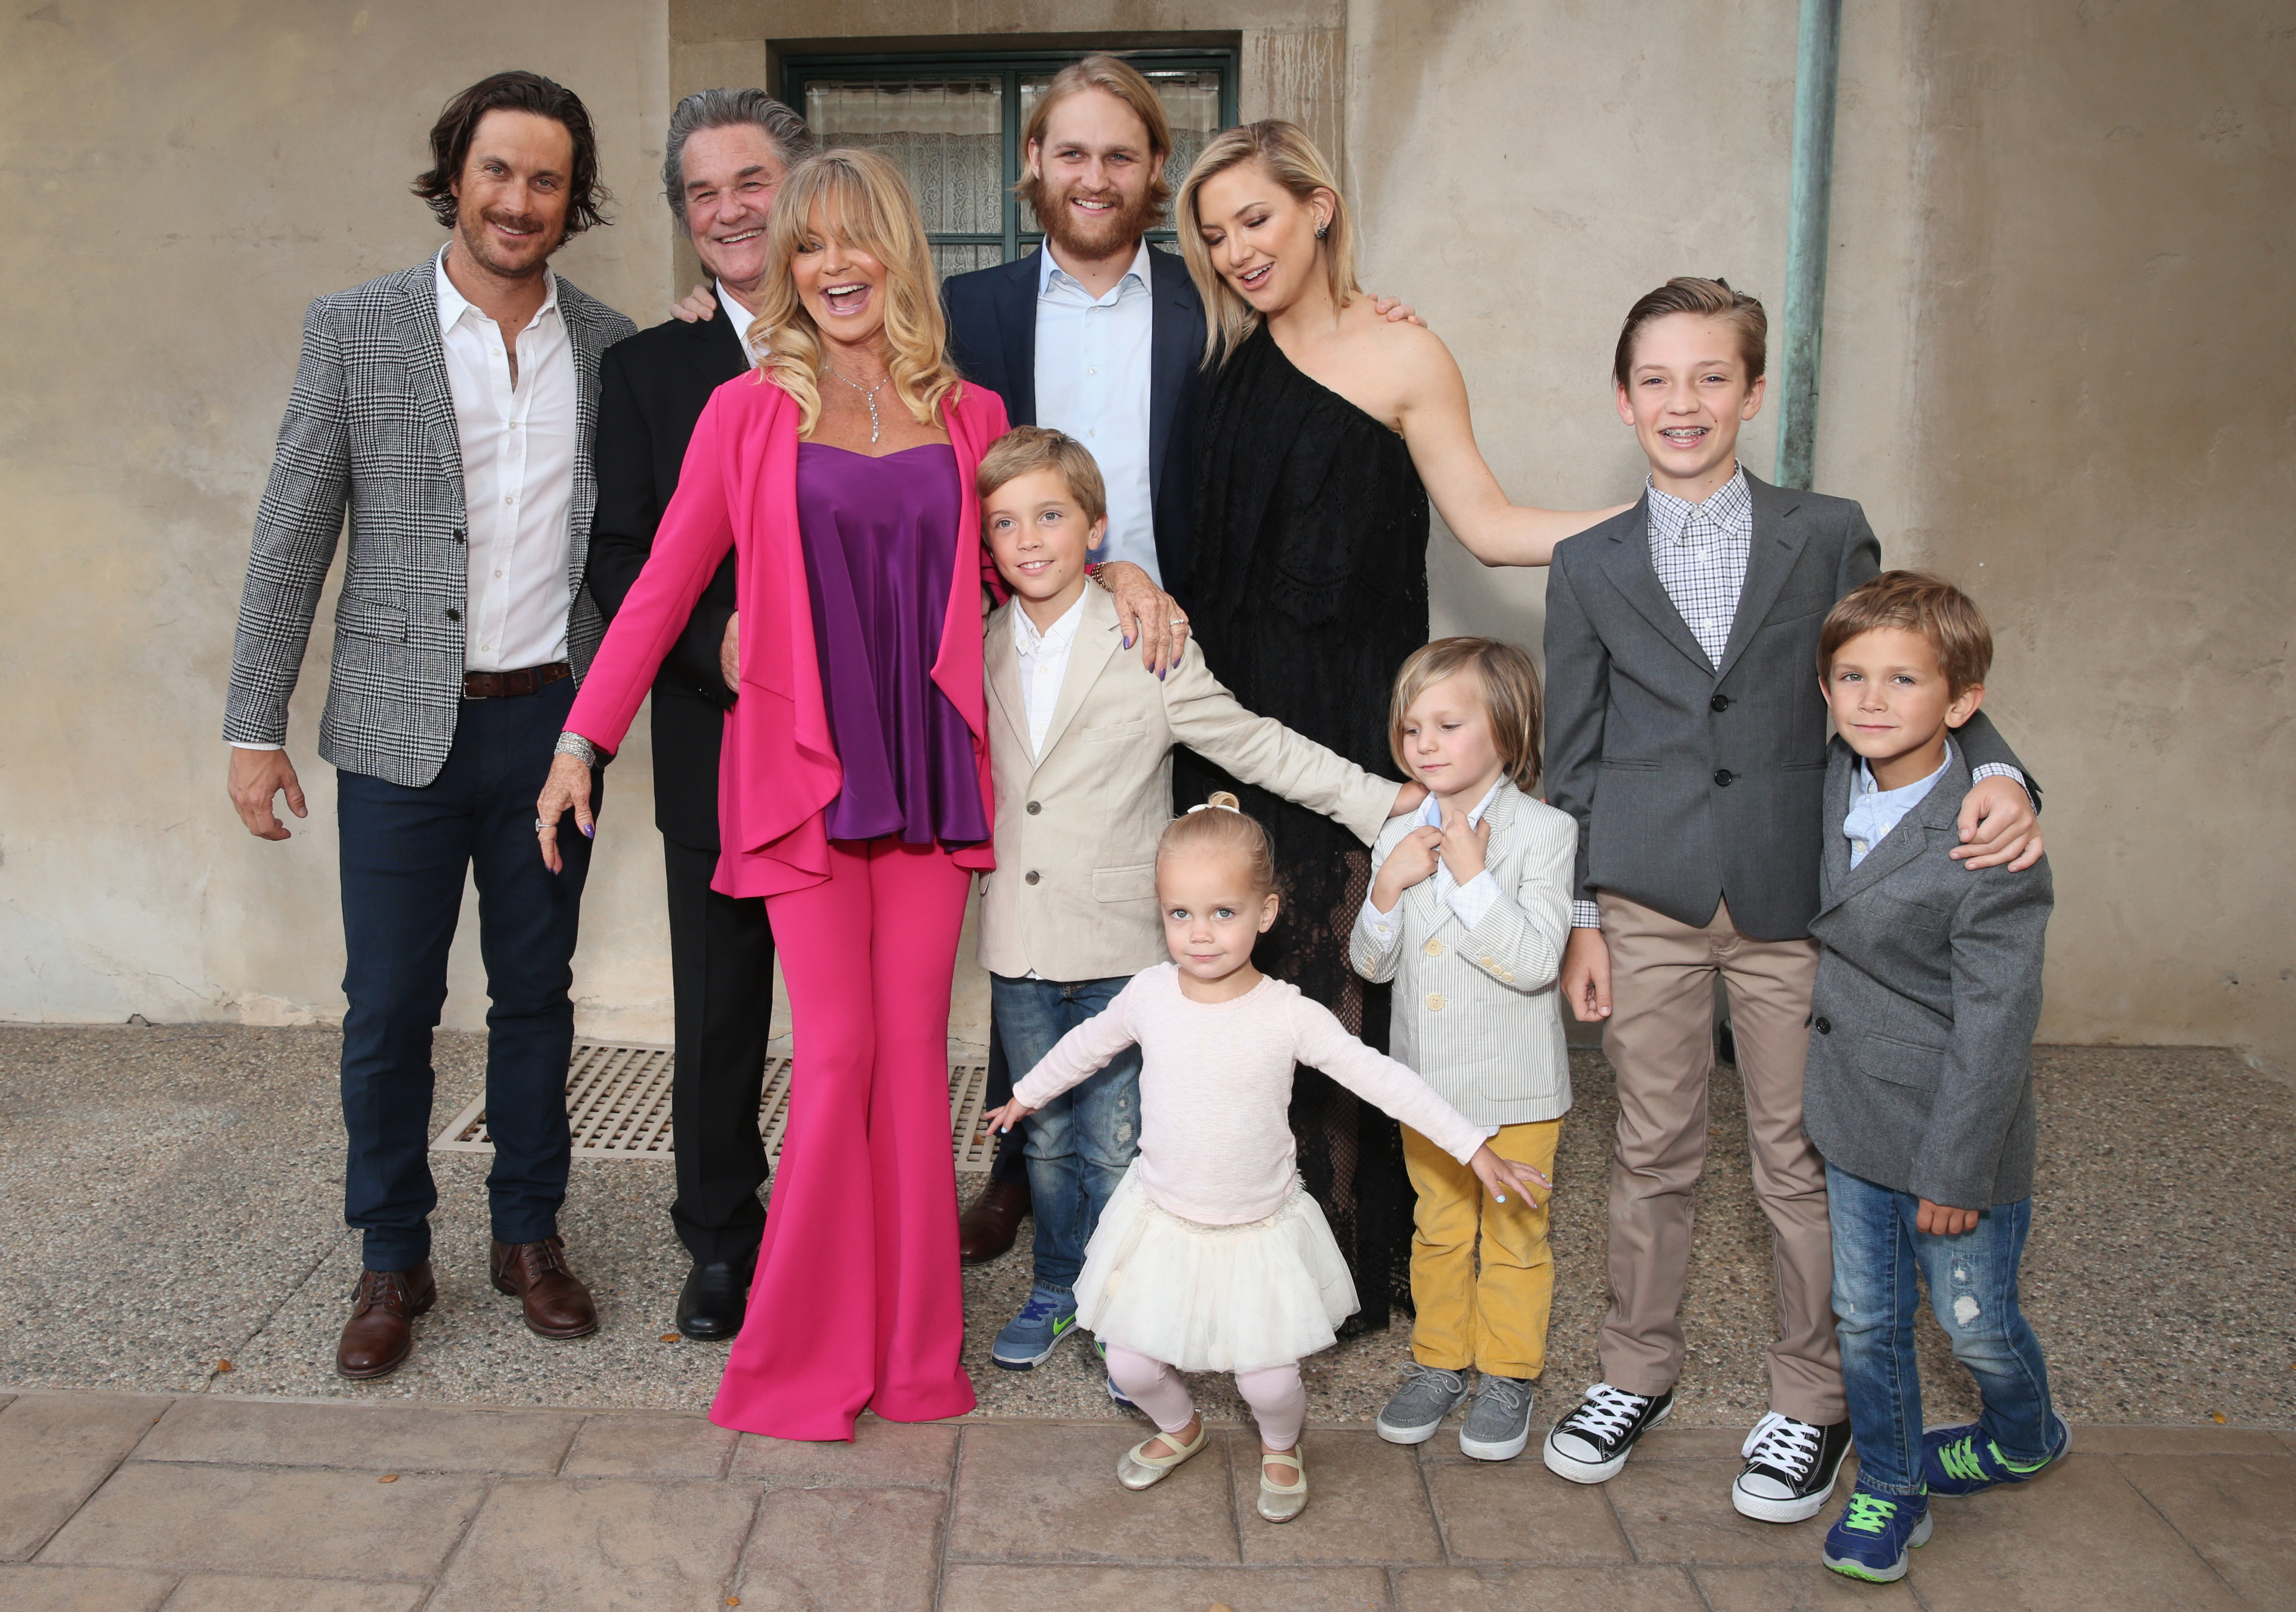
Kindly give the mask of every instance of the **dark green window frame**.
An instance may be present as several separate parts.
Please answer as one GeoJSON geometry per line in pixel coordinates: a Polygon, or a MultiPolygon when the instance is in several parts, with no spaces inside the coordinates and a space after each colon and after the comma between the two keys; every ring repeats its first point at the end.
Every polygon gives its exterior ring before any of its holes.
{"type": "MultiPolygon", "coordinates": [[[[1004,194],[1002,233],[931,232],[927,239],[934,245],[999,246],[1009,263],[1040,243],[1043,232],[1021,227],[1021,207],[1013,189],[1021,176],[1020,86],[1024,77],[1047,75],[1093,53],[1087,49],[990,53],[865,53],[806,55],[783,60],[782,99],[803,115],[808,82],[939,77],[956,71],[972,77],[1002,76],[1004,194]]],[[[1219,78],[1219,119],[1222,128],[1237,123],[1238,53],[1233,49],[1196,47],[1112,52],[1144,71],[1159,69],[1218,72],[1219,78]]],[[[1149,232],[1148,239],[1171,243],[1177,236],[1167,227],[1149,232]]]]}

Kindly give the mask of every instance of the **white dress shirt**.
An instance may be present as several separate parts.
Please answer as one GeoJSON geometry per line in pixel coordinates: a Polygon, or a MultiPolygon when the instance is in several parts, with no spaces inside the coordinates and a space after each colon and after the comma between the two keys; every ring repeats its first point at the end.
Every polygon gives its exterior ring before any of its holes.
{"type": "MultiPolygon", "coordinates": [[[[1487,913],[1502,893],[1493,874],[1487,868],[1461,886],[1439,854],[1432,878],[1436,896],[1446,903],[1466,928],[1472,929],[1487,913]]],[[[1362,910],[1365,920],[1383,945],[1392,941],[1401,906],[1399,898],[1394,912],[1381,913],[1368,896],[1362,910]]],[[[1441,800],[1431,794],[1422,804],[1417,815],[1422,825],[1439,829],[1442,825],[1441,800]]],[[[1469,828],[1479,827],[1484,814],[1498,792],[1502,780],[1495,782],[1468,814],[1469,828]]]]}
{"type": "Polygon", "coordinates": [[[1012,611],[1021,682],[1032,754],[1040,757],[1086,606],[1082,594],[1048,630],[1039,633],[1025,609],[1016,606],[1012,611]]]}
{"type": "Polygon", "coordinates": [[[1037,422],[1076,438],[1095,455],[1107,489],[1108,525],[1103,544],[1093,553],[1097,561],[1129,561],[1162,585],[1155,544],[1150,451],[1153,295],[1150,249],[1144,238],[1132,264],[1114,288],[1096,300],[1056,263],[1048,246],[1041,247],[1034,365],[1037,422]]]}
{"type": "Polygon", "coordinates": [[[1933,773],[1917,781],[1890,790],[1881,790],[1867,761],[1861,757],[1857,776],[1852,781],[1852,804],[1842,822],[1842,832],[1850,843],[1850,866],[1856,868],[1874,847],[1881,842],[1931,790],[1953,760],[1953,749],[1948,740],[1942,762],[1933,773]]]}
{"type": "Polygon", "coordinates": [[[715,282],[716,296],[722,311],[726,317],[736,340],[740,344],[752,368],[757,367],[758,358],[749,347],[749,333],[755,317],[727,289],[720,279],[715,282]]]}
{"type": "Polygon", "coordinates": [[[435,266],[438,313],[462,456],[468,542],[465,666],[472,671],[509,670],[550,664],[568,659],[567,619],[573,596],[570,577],[571,492],[578,431],[578,379],[570,338],[559,312],[555,276],[546,271],[544,305],[517,338],[518,376],[515,387],[498,325],[456,291],[446,271],[443,248],[435,266]]]}

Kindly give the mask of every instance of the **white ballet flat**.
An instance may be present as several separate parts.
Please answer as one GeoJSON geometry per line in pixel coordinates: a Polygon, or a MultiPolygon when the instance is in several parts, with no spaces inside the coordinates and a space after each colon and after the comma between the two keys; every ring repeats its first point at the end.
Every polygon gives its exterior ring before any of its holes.
{"type": "Polygon", "coordinates": [[[1137,1491],[1151,1487],[1208,1446],[1210,1440],[1210,1424],[1200,1421],[1194,1441],[1183,1444],[1173,1436],[1160,1433],[1135,1445],[1119,1459],[1117,1473],[1120,1483],[1128,1489],[1137,1491]],[[1160,1440],[1170,1447],[1171,1453],[1152,1456],[1145,1453],[1149,1445],[1160,1440]]]}
{"type": "Polygon", "coordinates": [[[1308,1487],[1302,1450],[1296,1444],[1292,1450],[1272,1455],[1263,1450],[1261,1457],[1259,1492],[1257,1502],[1258,1513],[1266,1520],[1278,1525],[1298,1518],[1307,1506],[1308,1487]],[[1267,1464],[1271,1461],[1281,1461],[1294,1465],[1298,1475],[1292,1484],[1279,1485],[1269,1479],[1267,1464]]]}

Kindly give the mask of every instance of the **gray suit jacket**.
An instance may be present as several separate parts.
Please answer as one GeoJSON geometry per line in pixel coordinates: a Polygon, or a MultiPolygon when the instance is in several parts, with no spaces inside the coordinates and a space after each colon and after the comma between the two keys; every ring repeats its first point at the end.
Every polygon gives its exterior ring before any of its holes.
{"type": "MultiPolygon", "coordinates": [[[[348,511],[350,544],[337,612],[331,679],[320,732],[320,756],[338,767],[413,788],[429,785],[444,765],[456,727],[463,675],[468,548],[459,440],[439,323],[432,258],[416,266],[314,301],[308,309],[300,358],[257,521],[238,624],[224,737],[234,743],[281,744],[315,611],[348,511]]],[[[557,295],[577,365],[578,416],[568,581],[570,657],[579,677],[603,635],[601,617],[583,582],[596,492],[594,458],[601,356],[608,346],[635,332],[633,323],[560,278],[557,295]]]]}
{"type": "MultiPolygon", "coordinates": [[[[1801,938],[1818,906],[1818,822],[1828,727],[1816,661],[1821,624],[1836,601],[1878,573],[1879,543],[1855,502],[1772,487],[1748,474],[1754,526],[1749,567],[1720,665],[1711,663],[1660,582],[1650,558],[1647,496],[1630,511],[1558,544],[1549,572],[1546,625],[1547,799],[1579,821],[1575,898],[1606,889],[1690,925],[1705,925],[1726,896],[1738,930],[1758,939],[1801,938]]],[[[2022,768],[1980,713],[1958,735],[1974,765],[2000,762],[2022,768]]]]}
{"type": "Polygon", "coordinates": [[[1824,794],[1822,909],[1811,927],[1822,945],[1803,1095],[1806,1131],[1830,1163],[1851,1174],[1949,1207],[1974,1209],[2016,1202],[2031,1195],[2037,1118],[2029,1053],[2041,1004],[2045,931],[2054,903],[2046,857],[2021,873],[1999,867],[1973,871],[1950,858],[1958,803],[1971,775],[1956,739],[1954,760],[1928,796],[1852,869],[1841,824],[1850,806],[1857,757],[1840,739],[1832,742],[1824,794]]]}
{"type": "MultiPolygon", "coordinates": [[[[1503,782],[1484,819],[1492,826],[1485,862],[1503,894],[1472,930],[1437,893],[1433,876],[1403,891],[1383,942],[1359,908],[1349,940],[1349,961],[1357,973],[1375,982],[1393,981],[1390,1051],[1470,1120],[1485,1126],[1559,1119],[1572,1105],[1567,1051],[1556,979],[1567,935],[1575,827],[1566,815],[1523,794],[1511,781],[1503,782]]],[[[1414,813],[1389,820],[1374,846],[1373,876],[1420,821],[1414,813]]]]}

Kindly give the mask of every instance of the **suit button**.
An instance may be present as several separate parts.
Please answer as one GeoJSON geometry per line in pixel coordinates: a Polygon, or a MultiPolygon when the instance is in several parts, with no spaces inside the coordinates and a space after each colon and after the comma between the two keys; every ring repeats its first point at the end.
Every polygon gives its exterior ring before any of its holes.
{"type": "Polygon", "coordinates": [[[1822,1035],[1830,1035],[1832,1027],[1829,1019],[1823,1016],[1819,1016],[1814,1019],[1814,1027],[1822,1035]]]}
{"type": "Polygon", "coordinates": [[[1027,805],[1026,809],[1027,813],[1032,815],[1040,814],[1042,809],[1041,803],[1037,801],[1029,801],[1027,805]]]}
{"type": "Polygon", "coordinates": [[[446,618],[450,621],[461,620],[461,613],[459,610],[449,607],[445,612],[446,618]]]}
{"type": "Polygon", "coordinates": [[[1728,696],[1718,693],[1710,700],[1710,708],[1717,713],[1724,712],[1729,708],[1732,702],[1728,696]]]}
{"type": "Polygon", "coordinates": [[[1038,871],[1031,870],[1026,873],[1024,881],[1028,884],[1033,886],[1040,882],[1040,874],[1038,871]]]}
{"type": "Polygon", "coordinates": [[[458,529],[453,535],[453,540],[460,544],[467,542],[465,532],[458,529]]]}
{"type": "Polygon", "coordinates": [[[1715,783],[1721,787],[1727,787],[1734,781],[1735,774],[1727,769],[1718,769],[1713,775],[1715,783]]]}
{"type": "Polygon", "coordinates": [[[1427,956],[1435,957],[1442,954],[1445,949],[1439,938],[1430,938],[1424,945],[1423,951],[1427,956]]]}
{"type": "Polygon", "coordinates": [[[1425,1000],[1425,1005],[1430,1011],[1439,1011],[1445,1007],[1445,998],[1439,993],[1428,994],[1425,1000]]]}

